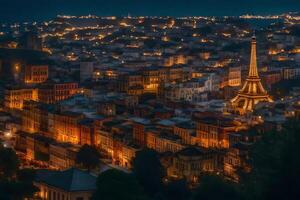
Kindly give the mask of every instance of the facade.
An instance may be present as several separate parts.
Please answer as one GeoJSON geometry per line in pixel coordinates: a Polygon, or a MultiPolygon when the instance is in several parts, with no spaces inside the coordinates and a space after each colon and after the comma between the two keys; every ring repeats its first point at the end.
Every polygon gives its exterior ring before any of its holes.
{"type": "Polygon", "coordinates": [[[281,75],[280,71],[271,71],[269,72],[263,73],[263,76],[262,81],[266,87],[270,89],[272,86],[274,84],[278,82],[282,79],[282,75],[281,75]]]}
{"type": "Polygon", "coordinates": [[[198,80],[193,80],[187,82],[178,84],[170,85],[171,86],[165,88],[164,91],[165,98],[172,101],[181,101],[194,102],[198,102],[207,98],[205,92],[209,90],[206,86],[206,82],[198,80]]]}
{"type": "Polygon", "coordinates": [[[29,133],[34,133],[39,132],[50,138],[54,137],[50,134],[52,129],[51,124],[52,123],[53,125],[53,115],[51,115],[51,112],[53,112],[54,108],[52,105],[48,105],[34,101],[26,101],[21,115],[22,121],[22,130],[29,133]]]}
{"type": "Polygon", "coordinates": [[[198,145],[204,148],[219,148],[217,149],[229,148],[229,139],[228,134],[231,133],[239,131],[242,127],[241,124],[240,124],[229,119],[223,118],[214,117],[212,118],[206,117],[208,118],[199,119],[196,123],[196,133],[198,145]]]}
{"type": "Polygon", "coordinates": [[[181,143],[181,139],[177,136],[169,133],[162,133],[161,130],[149,130],[146,134],[147,147],[156,151],[160,153],[171,152],[175,153],[176,152],[184,148],[186,146],[181,143]]]}
{"type": "Polygon", "coordinates": [[[189,147],[181,150],[174,155],[171,160],[171,165],[167,169],[167,175],[172,179],[186,179],[190,183],[194,184],[198,183],[200,176],[206,173],[216,173],[218,170],[218,157],[216,153],[212,151],[199,148],[195,147],[189,147]]]}
{"type": "Polygon", "coordinates": [[[61,170],[64,170],[70,168],[74,166],[76,161],[76,155],[79,150],[79,146],[75,146],[69,143],[55,143],[57,142],[50,144],[49,150],[50,154],[49,161],[49,165],[53,168],[61,170]]]}
{"type": "Polygon", "coordinates": [[[221,77],[220,88],[223,88],[228,86],[231,87],[237,87],[241,85],[241,67],[237,66],[234,67],[230,66],[228,67],[222,71],[221,77]]]}
{"type": "Polygon", "coordinates": [[[250,143],[238,143],[229,148],[224,157],[224,175],[228,178],[236,182],[239,182],[240,178],[239,172],[244,171],[249,173],[251,169],[249,162],[249,152],[251,145],[250,143]]]}
{"type": "Polygon", "coordinates": [[[54,137],[57,141],[62,142],[68,142],[74,144],[79,144],[80,142],[80,129],[79,122],[84,118],[84,114],[68,111],[64,112],[59,112],[54,114],[54,118],[53,125],[54,125],[53,130],[54,137]]]}
{"type": "Polygon", "coordinates": [[[41,51],[42,49],[42,39],[38,37],[37,33],[33,32],[25,32],[27,33],[23,34],[20,40],[20,44],[19,47],[25,49],[36,50],[41,51]]]}
{"type": "Polygon", "coordinates": [[[25,84],[36,84],[45,82],[48,78],[48,65],[27,65],[25,68],[25,84]]]}
{"type": "Polygon", "coordinates": [[[4,100],[5,100],[4,104],[6,108],[13,109],[23,110],[24,101],[28,100],[27,101],[31,100],[36,101],[38,100],[38,90],[34,88],[18,88],[10,87],[12,88],[7,88],[5,91],[5,95],[4,100]]]}
{"type": "Polygon", "coordinates": [[[197,142],[196,131],[196,127],[194,122],[181,122],[183,123],[179,123],[174,126],[174,134],[179,136],[181,139],[183,144],[188,145],[196,145],[198,141],[197,142]]]}
{"type": "Polygon", "coordinates": [[[159,68],[151,68],[149,69],[145,69],[143,72],[143,80],[144,92],[147,93],[153,93],[157,94],[158,93],[158,89],[160,81],[160,73],[159,68]]]}
{"type": "Polygon", "coordinates": [[[78,83],[72,82],[59,83],[51,82],[47,82],[49,83],[44,83],[38,90],[38,97],[39,101],[44,103],[51,104],[55,103],[59,101],[64,100],[78,93],[78,83]]]}
{"type": "Polygon", "coordinates": [[[300,67],[287,67],[289,68],[284,68],[282,71],[283,79],[287,80],[296,79],[300,78],[300,67]]]}

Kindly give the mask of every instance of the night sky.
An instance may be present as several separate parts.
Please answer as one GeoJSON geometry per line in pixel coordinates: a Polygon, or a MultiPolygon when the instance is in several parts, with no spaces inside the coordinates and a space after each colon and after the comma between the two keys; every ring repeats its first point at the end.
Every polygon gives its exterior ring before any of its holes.
{"type": "Polygon", "coordinates": [[[130,13],[132,16],[143,15],[177,16],[189,16],[196,15],[200,16],[223,15],[237,15],[249,13],[250,14],[277,14],[292,11],[300,11],[300,0],[0,0],[0,21],[4,22],[21,21],[43,20],[55,17],[58,14],[81,15],[93,14],[101,16],[113,15],[124,16],[130,13]]]}

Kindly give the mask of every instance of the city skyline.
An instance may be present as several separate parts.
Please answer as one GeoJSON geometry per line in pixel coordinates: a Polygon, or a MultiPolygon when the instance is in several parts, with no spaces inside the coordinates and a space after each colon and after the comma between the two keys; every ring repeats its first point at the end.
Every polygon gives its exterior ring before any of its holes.
{"type": "Polygon", "coordinates": [[[233,16],[247,14],[259,14],[263,15],[274,14],[280,14],[290,12],[295,12],[300,10],[300,2],[296,0],[254,0],[250,1],[244,0],[229,0],[225,1],[221,0],[189,0],[185,1],[179,0],[168,0],[162,1],[154,0],[150,1],[144,0],[139,1],[135,0],[130,1],[124,0],[114,0],[110,1],[102,0],[77,0],[73,1],[43,0],[39,1],[33,0],[24,1],[14,0],[1,0],[0,15],[0,21],[10,22],[23,21],[37,21],[48,20],[55,17],[57,15],[87,15],[89,14],[101,16],[125,16],[129,14],[136,16],[172,16],[176,17],[185,16],[220,16],[224,15],[233,16]]]}
{"type": "Polygon", "coordinates": [[[30,199],[35,200],[241,200],[269,200],[300,199],[300,148],[300,8],[300,2],[295,0],[186,0],[147,0],[43,0],[37,1],[1,0],[0,13],[0,200],[30,199]]]}

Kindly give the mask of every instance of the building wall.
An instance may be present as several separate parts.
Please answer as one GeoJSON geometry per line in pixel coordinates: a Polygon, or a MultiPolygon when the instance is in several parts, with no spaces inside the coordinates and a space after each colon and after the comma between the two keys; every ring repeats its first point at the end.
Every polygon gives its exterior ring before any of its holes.
{"type": "Polygon", "coordinates": [[[38,66],[32,65],[30,65],[25,67],[25,83],[28,84],[34,84],[41,83],[45,82],[48,78],[48,66],[46,65],[36,65],[38,66]]]}
{"type": "Polygon", "coordinates": [[[64,190],[46,185],[46,184],[35,182],[34,185],[39,189],[39,193],[38,191],[37,196],[43,200],[90,200],[91,196],[92,198],[93,191],[89,191],[73,192],[64,191],[64,190]]]}
{"type": "Polygon", "coordinates": [[[38,99],[38,90],[36,89],[8,89],[6,90],[5,91],[5,95],[4,100],[5,98],[5,107],[11,109],[17,109],[22,110],[23,108],[23,104],[25,100],[30,100],[37,101],[38,99]]]}

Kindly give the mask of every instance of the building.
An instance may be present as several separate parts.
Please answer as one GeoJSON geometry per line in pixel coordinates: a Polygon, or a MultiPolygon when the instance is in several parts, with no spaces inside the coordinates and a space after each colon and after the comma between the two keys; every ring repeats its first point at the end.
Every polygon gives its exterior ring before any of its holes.
{"type": "Polygon", "coordinates": [[[38,37],[37,33],[33,32],[27,32],[23,34],[20,39],[20,43],[19,47],[23,49],[37,50],[40,51],[42,50],[42,39],[38,37]]]}
{"type": "Polygon", "coordinates": [[[241,67],[237,66],[230,66],[222,70],[221,79],[222,81],[220,83],[220,88],[223,88],[227,86],[232,87],[237,87],[241,85],[241,67]]]}
{"type": "Polygon", "coordinates": [[[230,119],[219,117],[205,117],[196,121],[196,134],[198,145],[205,148],[219,148],[217,149],[229,148],[229,139],[228,134],[231,133],[236,132],[242,129],[242,128],[241,124],[230,119]]]}
{"type": "Polygon", "coordinates": [[[25,84],[34,84],[41,83],[45,82],[48,78],[48,65],[27,65],[25,68],[25,84]]]}
{"type": "Polygon", "coordinates": [[[182,140],[183,144],[188,145],[196,145],[197,143],[196,130],[196,126],[194,122],[190,121],[186,122],[177,123],[174,127],[174,134],[179,136],[182,140]]]}
{"type": "Polygon", "coordinates": [[[75,146],[69,143],[59,143],[55,142],[51,144],[50,143],[49,152],[50,156],[49,161],[49,165],[53,168],[61,170],[64,170],[74,166],[76,162],[76,157],[77,153],[79,150],[79,146],[75,146]]]}
{"type": "Polygon", "coordinates": [[[256,52],[256,38],[254,37],[252,38],[251,47],[251,57],[249,71],[248,76],[242,88],[238,93],[237,96],[232,99],[231,102],[234,108],[235,109],[241,114],[243,114],[250,111],[253,111],[255,105],[258,103],[263,101],[268,102],[272,102],[272,100],[267,93],[267,92],[263,87],[260,79],[258,73],[257,65],[256,52]]]}
{"type": "Polygon", "coordinates": [[[38,132],[50,138],[53,138],[53,135],[51,133],[53,122],[53,113],[55,109],[56,108],[52,105],[44,104],[39,102],[33,101],[25,101],[24,107],[21,114],[22,124],[22,125],[21,129],[26,132],[31,133],[36,133],[38,132]]]}
{"type": "Polygon", "coordinates": [[[171,152],[175,153],[176,152],[180,151],[182,149],[186,147],[184,146],[186,145],[182,144],[181,139],[179,136],[172,134],[174,133],[169,133],[169,132],[157,129],[155,129],[147,131],[146,136],[147,148],[153,149],[154,150],[160,153],[171,152]]]}
{"type": "Polygon", "coordinates": [[[300,77],[300,67],[288,67],[283,69],[282,68],[282,73],[283,79],[288,80],[295,79],[299,79],[300,77]]]}
{"type": "Polygon", "coordinates": [[[140,118],[136,118],[134,119],[133,128],[133,140],[134,142],[142,147],[145,147],[146,145],[146,134],[147,128],[150,124],[150,121],[149,121],[145,119],[140,118]]]}
{"type": "Polygon", "coordinates": [[[28,101],[30,100],[37,101],[38,99],[38,90],[35,88],[29,88],[13,87],[9,87],[5,89],[4,106],[9,109],[15,109],[22,110],[24,105],[24,101],[28,101]]]}
{"type": "Polygon", "coordinates": [[[207,98],[207,94],[204,93],[208,91],[207,82],[208,84],[208,82],[204,80],[199,80],[195,79],[197,80],[192,80],[182,83],[176,84],[172,84],[164,88],[164,93],[165,99],[172,101],[181,101],[194,102],[198,102],[203,100],[207,98]]]}
{"type": "Polygon", "coordinates": [[[83,82],[87,80],[92,80],[94,72],[94,63],[90,61],[84,61],[86,62],[81,62],[80,65],[80,82],[83,82]]]}
{"type": "Polygon", "coordinates": [[[70,169],[63,171],[38,170],[35,177],[34,184],[39,190],[36,195],[43,200],[90,200],[94,191],[96,190],[96,177],[86,172],[74,168],[70,168],[70,169]]]}
{"type": "Polygon", "coordinates": [[[158,88],[160,81],[160,72],[159,68],[151,67],[152,68],[148,68],[144,70],[143,71],[143,82],[144,92],[147,93],[153,93],[157,94],[158,92],[158,88]]]}
{"type": "Polygon", "coordinates": [[[38,90],[38,100],[41,102],[49,104],[53,104],[59,101],[64,100],[78,93],[78,83],[74,82],[54,82],[48,81],[50,82],[46,82],[41,85],[38,90]]]}
{"type": "Polygon", "coordinates": [[[282,79],[282,76],[280,71],[269,71],[262,74],[262,81],[265,86],[270,89],[271,89],[272,85],[278,82],[282,79]]]}
{"type": "Polygon", "coordinates": [[[176,153],[172,156],[171,161],[171,165],[167,169],[167,176],[172,179],[186,179],[189,183],[193,184],[197,184],[200,176],[206,173],[214,173],[218,172],[218,157],[216,152],[196,147],[187,147],[176,153]]]}
{"type": "Polygon", "coordinates": [[[229,148],[224,157],[224,175],[228,178],[236,182],[239,182],[240,178],[239,172],[243,171],[249,173],[251,169],[249,161],[250,160],[249,155],[251,144],[252,143],[238,143],[229,148]]]}
{"type": "Polygon", "coordinates": [[[84,114],[70,111],[66,111],[62,112],[58,112],[54,113],[53,126],[53,137],[57,140],[55,141],[64,142],[68,142],[74,144],[80,144],[80,138],[81,140],[80,133],[80,121],[85,118],[84,114]]]}
{"type": "MultiPolygon", "coordinates": [[[[130,94],[134,93],[133,89],[137,89],[141,88],[143,92],[143,77],[141,74],[137,73],[129,73],[127,74],[120,75],[119,80],[118,78],[119,87],[119,91],[123,92],[132,93],[130,94]]],[[[137,91],[138,96],[139,95],[142,94],[142,93],[137,91]]]]}

